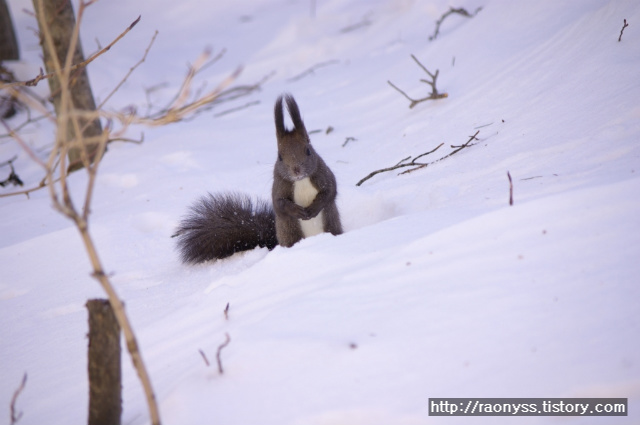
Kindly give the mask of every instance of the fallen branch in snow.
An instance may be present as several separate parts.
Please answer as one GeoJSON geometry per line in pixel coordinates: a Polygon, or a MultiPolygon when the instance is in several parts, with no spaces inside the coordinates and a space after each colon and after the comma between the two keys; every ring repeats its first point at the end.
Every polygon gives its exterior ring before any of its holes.
{"type": "Polygon", "coordinates": [[[414,99],[409,96],[403,91],[396,86],[390,81],[388,81],[388,84],[400,93],[411,102],[409,108],[412,108],[421,102],[429,100],[433,100],[440,99],[449,97],[447,93],[439,93],[436,84],[437,78],[439,74],[439,70],[436,70],[435,74],[432,74],[412,53],[411,56],[416,63],[428,74],[432,81],[421,79],[420,81],[430,85],[432,90],[429,96],[421,99],[414,99]]]}
{"type": "Polygon", "coordinates": [[[507,175],[509,182],[509,205],[512,206],[513,204],[513,182],[509,171],[507,171],[507,175]]]}
{"type": "Polygon", "coordinates": [[[398,174],[406,174],[439,162],[447,158],[468,147],[473,146],[470,141],[477,140],[478,131],[472,136],[470,136],[469,140],[462,145],[458,146],[450,146],[455,149],[455,150],[444,156],[434,161],[426,163],[421,163],[415,162],[420,158],[434,152],[440,148],[444,143],[442,143],[432,150],[428,152],[419,155],[412,159],[411,162],[405,162],[411,159],[411,156],[403,159],[393,166],[374,171],[359,181],[355,186],[359,186],[365,181],[380,173],[391,171],[401,168],[408,167],[415,167],[398,174]]]}
{"type": "Polygon", "coordinates": [[[369,18],[365,16],[361,21],[355,24],[350,25],[341,29],[339,33],[346,33],[362,28],[366,27],[372,24],[372,21],[368,19],[369,18]]]}
{"type": "Polygon", "coordinates": [[[357,139],[353,137],[349,136],[350,137],[346,137],[344,143],[343,142],[342,147],[346,147],[347,144],[352,141],[357,141],[357,139]]]}
{"type": "Polygon", "coordinates": [[[307,76],[308,75],[313,74],[315,70],[324,67],[334,64],[336,64],[340,62],[339,60],[329,60],[331,61],[327,61],[319,63],[315,65],[314,65],[303,72],[287,80],[287,82],[294,82],[299,80],[307,76]]]}
{"type": "Polygon", "coordinates": [[[436,39],[439,33],[440,27],[444,20],[449,16],[453,14],[458,14],[465,17],[470,18],[474,17],[478,12],[482,10],[482,7],[477,8],[473,14],[469,13],[466,9],[462,8],[457,8],[450,7],[449,11],[443,14],[440,19],[436,23],[436,27],[435,31],[433,35],[429,37],[429,40],[432,41],[436,39]]]}
{"type": "Polygon", "coordinates": [[[220,345],[217,350],[216,358],[218,367],[219,374],[223,374],[224,373],[221,360],[221,353],[222,349],[226,347],[230,342],[230,337],[228,333],[225,333],[225,338],[226,336],[225,342],[220,345]]]}
{"type": "Polygon", "coordinates": [[[10,413],[11,425],[15,425],[21,418],[24,412],[17,412],[16,407],[17,398],[24,389],[26,385],[27,379],[27,373],[25,372],[22,379],[21,383],[14,393],[11,400],[10,407],[10,413]]]}
{"type": "Polygon", "coordinates": [[[407,170],[399,174],[406,174],[436,163],[448,158],[464,149],[474,145],[469,143],[474,140],[478,140],[476,136],[479,134],[479,129],[474,135],[470,136],[469,140],[463,144],[458,146],[451,145],[451,148],[456,149],[443,157],[428,164],[419,165],[419,166],[412,169],[407,170]]]}
{"type": "Polygon", "coordinates": [[[200,349],[198,350],[204,361],[207,367],[211,366],[210,365],[210,363],[204,352],[200,349]]]}
{"type": "Polygon", "coordinates": [[[357,183],[356,186],[360,186],[365,181],[380,173],[386,172],[394,170],[405,167],[417,166],[422,165],[426,166],[428,164],[423,164],[415,162],[420,158],[432,153],[439,149],[444,143],[442,143],[430,151],[419,155],[412,159],[411,162],[404,162],[410,160],[411,156],[403,159],[393,166],[377,170],[372,172],[357,183]]]}
{"type": "Polygon", "coordinates": [[[622,29],[621,29],[619,37],[618,42],[620,42],[623,34],[624,29],[628,26],[629,26],[625,18],[624,21],[622,29]]]}
{"type": "Polygon", "coordinates": [[[228,312],[229,314],[230,303],[227,303],[225,308],[224,311],[225,320],[227,320],[229,319],[228,312]]]}

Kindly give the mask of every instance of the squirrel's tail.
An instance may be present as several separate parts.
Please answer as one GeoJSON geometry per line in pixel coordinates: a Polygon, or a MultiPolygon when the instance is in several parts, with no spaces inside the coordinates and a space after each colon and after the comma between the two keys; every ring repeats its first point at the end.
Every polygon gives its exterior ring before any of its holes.
{"type": "Polygon", "coordinates": [[[204,196],[192,205],[186,217],[183,218],[176,232],[172,237],[178,237],[177,245],[184,263],[200,263],[208,260],[225,258],[237,252],[253,249],[257,246],[266,247],[271,250],[278,244],[276,236],[274,211],[269,203],[259,200],[254,204],[249,196],[229,193],[204,196]]]}

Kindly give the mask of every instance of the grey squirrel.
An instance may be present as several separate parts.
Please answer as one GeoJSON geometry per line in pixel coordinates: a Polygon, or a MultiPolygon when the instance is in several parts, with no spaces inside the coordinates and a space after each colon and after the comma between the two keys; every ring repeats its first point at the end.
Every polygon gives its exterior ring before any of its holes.
{"type": "Polygon", "coordinates": [[[326,231],[336,236],[343,232],[339,214],[336,204],[337,186],[335,176],[323,160],[312,147],[296,101],[291,95],[285,94],[284,99],[294,127],[290,131],[285,127],[283,112],[283,96],[277,98],[274,110],[278,155],[274,168],[271,205],[264,201],[258,201],[255,205],[249,196],[233,193],[204,196],[192,205],[187,215],[181,221],[174,237],[178,237],[177,244],[183,263],[199,263],[209,260],[225,258],[237,252],[252,249],[258,246],[272,249],[278,244],[288,248],[303,239],[326,231]]]}

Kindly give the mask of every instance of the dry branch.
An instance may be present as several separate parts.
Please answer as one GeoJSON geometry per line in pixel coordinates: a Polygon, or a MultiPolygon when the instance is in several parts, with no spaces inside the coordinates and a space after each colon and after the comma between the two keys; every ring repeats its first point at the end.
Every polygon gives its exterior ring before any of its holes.
{"type": "Polygon", "coordinates": [[[431,81],[423,79],[419,80],[431,86],[431,91],[430,95],[424,98],[420,99],[414,99],[409,96],[403,91],[395,85],[390,81],[388,81],[388,84],[400,93],[411,102],[409,108],[412,108],[421,102],[429,100],[435,100],[444,98],[448,97],[448,93],[439,93],[436,86],[437,82],[437,78],[439,74],[439,70],[436,70],[435,74],[432,74],[412,53],[411,55],[412,59],[428,74],[431,79],[431,81]]]}
{"type": "Polygon", "coordinates": [[[210,365],[208,358],[207,358],[205,353],[200,349],[198,350],[205,363],[208,368],[210,365]]]}
{"type": "Polygon", "coordinates": [[[619,37],[618,42],[620,42],[623,34],[624,29],[628,26],[629,26],[626,19],[624,19],[623,26],[620,32],[620,33],[619,37]]]}
{"type": "Polygon", "coordinates": [[[299,74],[287,80],[287,82],[294,82],[314,73],[317,69],[328,66],[334,64],[340,63],[340,61],[338,60],[329,60],[331,61],[327,61],[316,64],[299,74]]]}
{"type": "Polygon", "coordinates": [[[11,400],[10,407],[10,413],[11,425],[15,425],[21,418],[24,412],[17,412],[16,407],[17,398],[24,389],[26,385],[27,379],[27,373],[25,372],[22,379],[21,383],[14,393],[11,400]]]}
{"type": "Polygon", "coordinates": [[[230,337],[228,333],[225,333],[225,342],[223,343],[218,347],[216,357],[219,375],[224,373],[221,358],[221,352],[230,342],[230,337]]]}
{"type": "Polygon", "coordinates": [[[473,14],[469,13],[466,9],[462,8],[457,8],[450,7],[449,11],[443,14],[440,19],[436,23],[436,27],[435,31],[433,35],[429,37],[429,40],[432,41],[436,39],[439,33],[440,27],[444,20],[449,16],[453,14],[458,14],[465,17],[470,18],[474,17],[478,12],[482,10],[482,7],[477,8],[473,14]]]}
{"type": "Polygon", "coordinates": [[[0,186],[4,187],[12,183],[15,186],[23,186],[24,184],[16,173],[14,168],[13,163],[17,158],[15,155],[13,158],[3,163],[0,163],[0,167],[5,165],[9,165],[11,170],[8,178],[3,181],[0,181],[0,186]]]}
{"type": "MultiPolygon", "coordinates": [[[[127,29],[126,29],[108,45],[99,51],[90,56],[89,58],[79,63],[74,64],[68,69],[62,70],[71,74],[78,70],[87,66],[88,65],[100,56],[108,51],[134,27],[140,20],[142,16],[140,16],[131,23],[127,29]]],[[[41,67],[39,75],[30,80],[13,82],[1,85],[0,89],[18,86],[35,86],[42,80],[56,76],[56,71],[45,74],[41,67]]]]}
{"type": "Polygon", "coordinates": [[[478,140],[476,136],[479,134],[479,129],[474,135],[470,136],[469,140],[463,144],[458,146],[450,145],[455,150],[441,158],[432,162],[427,164],[421,165],[415,168],[407,170],[399,174],[406,174],[436,163],[448,158],[464,149],[474,145],[470,144],[473,140],[478,140]]]}
{"type": "MultiPolygon", "coordinates": [[[[160,419],[156,400],[146,368],[139,350],[136,337],[123,305],[105,272],[89,230],[88,219],[99,161],[91,163],[88,143],[82,130],[81,119],[98,119],[98,112],[78,111],[71,100],[69,88],[73,77],[72,72],[71,59],[79,38],[79,29],[82,19],[82,10],[92,2],[81,2],[76,23],[64,64],[53,54],[52,60],[56,77],[60,85],[60,107],[56,119],[56,129],[55,144],[46,163],[40,162],[44,167],[46,174],[45,184],[48,189],[54,208],[73,222],[79,232],[93,269],[92,275],[100,284],[106,293],[118,322],[123,332],[134,367],[138,374],[146,395],[152,424],[159,425],[160,419]],[[78,210],[70,193],[67,180],[67,163],[66,156],[71,148],[80,148],[80,159],[89,176],[86,186],[82,211],[78,210]],[[69,125],[75,130],[72,138],[67,130],[69,125]]],[[[101,157],[111,136],[108,126],[92,140],[97,158],[101,157]]],[[[40,27],[45,44],[50,52],[55,51],[51,32],[49,27],[46,22],[40,27]]],[[[43,0],[36,0],[37,13],[42,17],[43,0]]],[[[26,144],[22,144],[23,149],[33,157],[37,158],[26,144]]],[[[118,39],[128,33],[127,29],[118,39]]],[[[103,51],[107,51],[111,46],[107,46],[103,51]]],[[[115,138],[122,135],[115,133],[115,138]]]]}
{"type": "Polygon", "coordinates": [[[470,137],[468,141],[462,145],[458,146],[450,146],[455,149],[448,154],[434,161],[426,163],[421,163],[417,162],[418,159],[434,152],[440,148],[445,143],[442,143],[432,150],[414,157],[410,162],[405,162],[411,159],[411,156],[410,156],[399,161],[396,165],[374,171],[359,181],[355,186],[359,186],[367,180],[378,174],[406,167],[415,167],[398,174],[406,174],[439,162],[470,146],[471,146],[470,141],[477,140],[476,136],[480,133],[477,131],[474,135],[470,137]]]}
{"type": "Polygon", "coordinates": [[[513,182],[510,174],[508,170],[507,172],[507,176],[509,181],[509,205],[512,206],[513,204],[513,182]]]}
{"type": "Polygon", "coordinates": [[[444,143],[440,143],[437,147],[430,151],[419,155],[412,159],[411,162],[404,162],[412,158],[408,157],[403,159],[395,165],[393,166],[377,170],[372,172],[357,183],[356,186],[360,186],[365,181],[380,173],[391,171],[401,168],[415,166],[424,165],[426,166],[427,164],[416,163],[417,159],[430,154],[434,152],[440,148],[444,143]]]}

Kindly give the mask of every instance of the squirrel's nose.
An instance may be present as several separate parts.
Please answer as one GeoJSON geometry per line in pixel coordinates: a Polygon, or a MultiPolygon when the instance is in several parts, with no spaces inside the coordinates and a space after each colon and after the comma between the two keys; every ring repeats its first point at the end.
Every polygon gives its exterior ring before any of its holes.
{"type": "Polygon", "coordinates": [[[300,167],[298,166],[294,166],[293,168],[293,172],[295,176],[300,175],[301,171],[300,167]]]}

